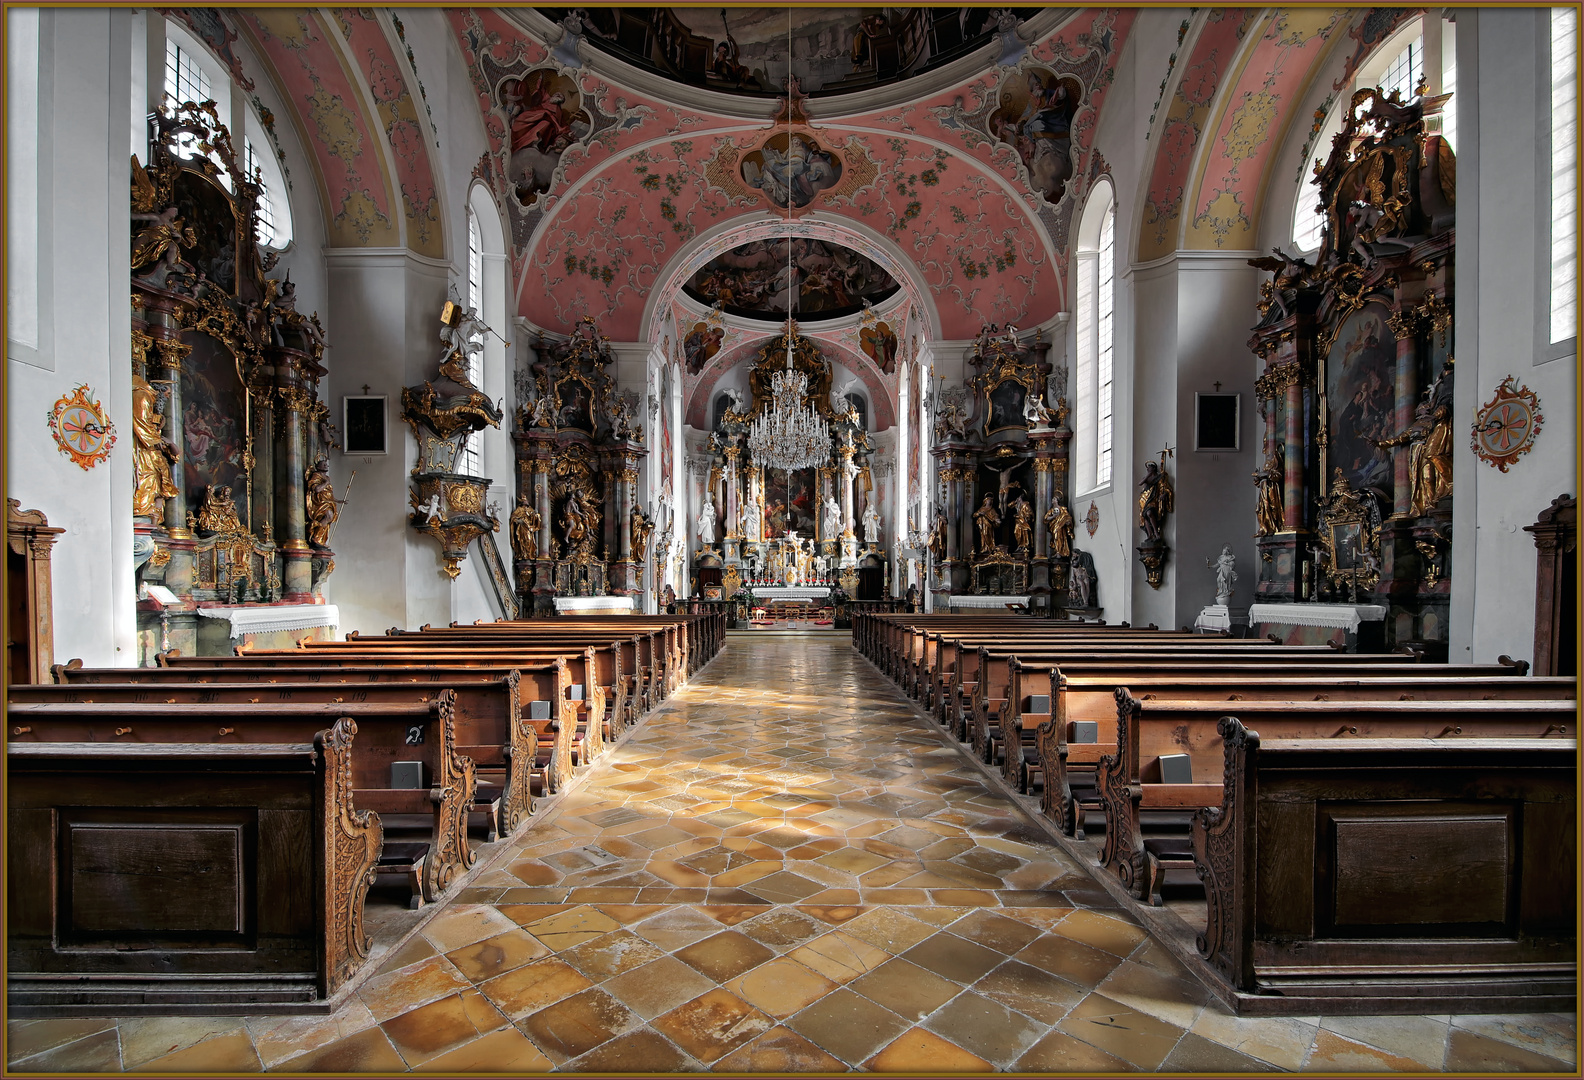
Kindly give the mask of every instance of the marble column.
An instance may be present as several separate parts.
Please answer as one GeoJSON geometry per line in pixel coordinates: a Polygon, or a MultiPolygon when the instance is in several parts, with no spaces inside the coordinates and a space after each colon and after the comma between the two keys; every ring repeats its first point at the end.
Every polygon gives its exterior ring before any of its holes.
{"type": "Polygon", "coordinates": [[[248,388],[253,433],[252,442],[251,528],[255,536],[262,541],[269,542],[274,540],[274,486],[270,479],[275,475],[275,420],[274,397],[267,385],[253,385],[248,388]]]}
{"type": "MultiPolygon", "coordinates": [[[[1414,411],[1418,392],[1417,379],[1417,313],[1411,309],[1397,312],[1388,322],[1388,326],[1397,337],[1396,346],[1394,435],[1405,431],[1414,423],[1414,411]]],[[[1406,518],[1412,514],[1411,445],[1405,444],[1393,448],[1393,517],[1406,518]]]]}
{"type": "Polygon", "coordinates": [[[1283,369],[1286,406],[1285,438],[1288,451],[1285,456],[1283,531],[1296,531],[1303,526],[1304,492],[1304,456],[1299,449],[1303,446],[1302,423],[1303,416],[1302,381],[1297,363],[1292,362],[1283,369]]]}
{"type": "Polygon", "coordinates": [[[282,539],[280,549],[284,557],[284,599],[290,602],[311,602],[311,549],[306,541],[305,471],[306,467],[306,416],[314,401],[312,392],[299,386],[281,386],[277,391],[285,410],[282,438],[284,452],[277,457],[276,489],[280,497],[282,539]]]}

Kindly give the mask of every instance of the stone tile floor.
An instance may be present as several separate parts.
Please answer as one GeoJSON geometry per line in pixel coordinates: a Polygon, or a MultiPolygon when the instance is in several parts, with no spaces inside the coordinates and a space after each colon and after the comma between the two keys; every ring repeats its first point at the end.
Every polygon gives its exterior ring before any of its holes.
{"type": "Polygon", "coordinates": [[[1573,1015],[1234,1018],[1009,801],[987,790],[979,772],[838,635],[733,637],[724,652],[564,797],[548,805],[467,890],[394,954],[334,1016],[26,1020],[8,1023],[9,1071],[295,1072],[794,1071],[1245,1072],[1577,1071],[1573,1015]]]}

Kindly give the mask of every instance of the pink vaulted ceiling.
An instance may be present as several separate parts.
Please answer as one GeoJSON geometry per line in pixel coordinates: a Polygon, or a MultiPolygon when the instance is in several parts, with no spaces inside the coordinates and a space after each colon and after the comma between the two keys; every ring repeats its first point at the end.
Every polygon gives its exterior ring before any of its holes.
{"type": "MultiPolygon", "coordinates": [[[[842,364],[861,379],[868,391],[873,412],[869,429],[882,432],[895,424],[895,389],[869,358],[854,350],[839,333],[807,333],[808,338],[817,342],[821,353],[826,359],[842,364]]],[[[710,403],[720,378],[743,362],[754,360],[768,338],[761,336],[756,339],[741,341],[737,346],[723,349],[704,366],[696,377],[690,375],[686,380],[683,417],[685,424],[701,430],[708,429],[710,403]]]]}
{"type": "Polygon", "coordinates": [[[1266,21],[1237,78],[1221,98],[1221,109],[1194,196],[1188,204],[1192,215],[1186,223],[1185,248],[1249,248],[1253,244],[1263,193],[1263,180],[1316,67],[1348,14],[1341,10],[1302,8],[1277,10],[1266,21]]]}
{"type": "MultiPolygon", "coordinates": [[[[844,148],[844,182],[815,200],[808,210],[840,219],[895,246],[911,264],[910,276],[930,292],[945,338],[969,338],[987,321],[1028,325],[1045,321],[1065,306],[1065,229],[1094,172],[1092,133],[1134,12],[1097,9],[1081,13],[1030,51],[1029,63],[1077,80],[1086,89],[1071,125],[1075,167],[1062,203],[1054,207],[1035,191],[1013,147],[992,137],[985,126],[1005,79],[1026,79],[1026,68],[996,68],[960,87],[881,113],[814,122],[809,134],[826,149],[844,148]]],[[[717,231],[734,219],[778,212],[757,192],[742,186],[734,161],[759,147],[774,128],[768,123],[692,113],[607,82],[584,68],[576,74],[583,105],[596,118],[593,136],[566,151],[550,189],[526,211],[511,208],[520,314],[546,329],[565,332],[584,314],[593,315],[612,338],[634,340],[643,337],[642,313],[651,291],[667,286],[667,265],[701,233],[717,231]]],[[[452,10],[450,18],[475,87],[492,150],[477,172],[493,184],[503,203],[514,198],[504,178],[506,124],[485,69],[519,71],[548,61],[544,46],[491,10],[452,10]]]]}
{"type": "Polygon", "coordinates": [[[444,252],[436,183],[426,137],[419,122],[408,75],[397,58],[373,9],[257,9],[235,12],[235,18],[251,36],[291,108],[313,164],[322,194],[329,242],[338,247],[401,246],[439,258],[444,252]]]}

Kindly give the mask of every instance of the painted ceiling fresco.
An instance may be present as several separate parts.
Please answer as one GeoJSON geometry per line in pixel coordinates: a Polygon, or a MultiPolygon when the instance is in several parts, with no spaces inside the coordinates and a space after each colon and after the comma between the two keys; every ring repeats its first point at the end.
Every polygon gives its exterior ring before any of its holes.
{"type": "Polygon", "coordinates": [[[782,321],[790,314],[803,320],[839,318],[860,311],[866,303],[882,303],[900,288],[888,272],[857,251],[831,242],[800,238],[775,238],[750,242],[719,253],[689,277],[682,287],[686,294],[706,305],[719,304],[725,313],[751,318],[782,321]]]}
{"type": "MultiPolygon", "coordinates": [[[[817,214],[873,246],[889,250],[936,315],[938,335],[968,339],[986,321],[1037,324],[1065,308],[1065,235],[1073,208],[1094,175],[1093,131],[1134,11],[1083,11],[1010,63],[994,67],[969,83],[898,108],[836,120],[774,124],[700,113],[616,86],[583,66],[576,69],[498,11],[467,8],[448,12],[472,79],[492,149],[474,172],[501,194],[511,219],[520,314],[550,331],[563,332],[585,314],[595,316],[613,338],[639,340],[654,328],[643,323],[647,297],[678,289],[702,264],[689,266],[675,281],[680,255],[746,219],[817,214]],[[588,133],[558,152],[542,189],[513,163],[511,118],[501,103],[501,85],[549,70],[574,78],[588,133]],[[1044,96],[1030,112],[1031,70],[1044,96]],[[1034,152],[1035,141],[1065,144],[1034,152]],[[766,161],[780,173],[765,181],[766,161]]],[[[711,255],[742,241],[720,242],[711,255]]],[[[800,117],[795,101],[782,110],[800,117]]]]}
{"type": "Polygon", "coordinates": [[[858,91],[904,79],[947,63],[988,43],[999,29],[1012,29],[1040,8],[1011,8],[1002,19],[1002,8],[804,7],[665,7],[643,8],[539,9],[553,22],[564,24],[573,16],[584,40],[603,52],[678,82],[736,95],[774,97],[784,93],[788,74],[795,77],[806,94],[817,97],[858,91]]]}
{"type": "MultiPolygon", "coordinates": [[[[439,224],[439,201],[428,135],[420,121],[409,83],[416,78],[400,63],[385,26],[374,9],[344,8],[328,13],[319,10],[258,8],[242,10],[197,9],[183,17],[217,52],[245,89],[252,86],[229,43],[237,39],[232,23],[246,35],[292,108],[315,171],[332,247],[401,246],[435,258],[444,256],[444,240],[439,224]]],[[[274,117],[260,105],[261,119],[273,134],[274,117]]]]}

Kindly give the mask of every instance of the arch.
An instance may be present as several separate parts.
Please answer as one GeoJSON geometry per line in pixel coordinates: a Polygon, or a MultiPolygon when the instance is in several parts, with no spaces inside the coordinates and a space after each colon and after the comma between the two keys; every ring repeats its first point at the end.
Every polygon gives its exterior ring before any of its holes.
{"type": "MultiPolygon", "coordinates": [[[[745,363],[752,361],[772,334],[761,334],[719,353],[705,366],[689,388],[687,377],[683,379],[682,415],[684,424],[702,430],[712,418],[711,412],[717,387],[725,377],[745,363]]],[[[896,425],[897,407],[885,377],[868,357],[849,348],[841,342],[810,334],[827,361],[840,365],[859,379],[870,406],[870,432],[883,430],[896,425]]]]}

